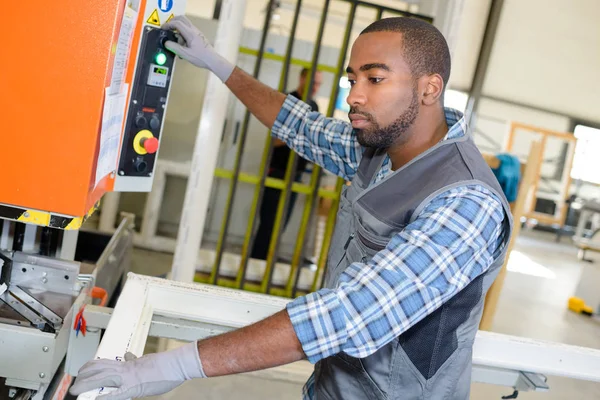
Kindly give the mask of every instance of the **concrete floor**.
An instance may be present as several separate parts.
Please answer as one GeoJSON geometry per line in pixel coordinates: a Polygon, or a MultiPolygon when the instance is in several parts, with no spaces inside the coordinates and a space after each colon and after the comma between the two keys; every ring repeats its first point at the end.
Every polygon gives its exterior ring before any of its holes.
{"type": "MultiPolygon", "coordinates": [[[[573,295],[583,268],[600,268],[600,254],[589,254],[597,263],[591,264],[577,261],[576,250],[567,238],[558,244],[554,242],[554,235],[526,230],[518,240],[512,256],[502,295],[498,307],[493,330],[497,332],[600,349],[600,322],[569,312],[566,307],[568,297],[573,295]]],[[[249,400],[280,399],[301,399],[301,385],[296,378],[309,374],[310,365],[300,363],[290,367],[295,370],[293,374],[252,374],[188,382],[160,399],[240,399],[249,400]]],[[[520,393],[519,399],[553,400],[558,399],[600,399],[600,383],[596,383],[549,377],[550,393],[520,393]]],[[[165,274],[170,268],[172,255],[136,250],[133,259],[132,272],[154,275],[165,274]]],[[[472,385],[471,399],[498,399],[513,392],[510,388],[479,384],[472,385]]],[[[157,341],[151,340],[148,344],[147,351],[153,351],[157,341]]]]}

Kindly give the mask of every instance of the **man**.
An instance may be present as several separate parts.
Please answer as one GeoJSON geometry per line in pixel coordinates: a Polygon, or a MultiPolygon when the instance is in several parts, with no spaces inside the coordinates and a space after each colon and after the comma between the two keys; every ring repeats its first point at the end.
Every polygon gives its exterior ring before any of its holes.
{"type": "Polygon", "coordinates": [[[199,31],[183,18],[174,18],[166,27],[179,30],[187,45],[168,44],[169,48],[195,65],[212,70],[272,132],[302,156],[353,182],[343,191],[336,228],[332,242],[324,288],[290,302],[286,309],[251,326],[193,343],[173,351],[145,356],[131,362],[93,361],[83,367],[73,389],[73,394],[101,386],[118,387],[116,399],[163,393],[192,378],[220,376],[273,367],[306,358],[317,365],[305,388],[305,399],[469,399],[472,348],[487,291],[502,265],[512,226],[509,207],[496,180],[467,133],[465,123],[458,112],[443,108],[443,95],[450,73],[449,51],[443,36],[431,25],[412,18],[388,18],[373,23],[362,32],[353,45],[347,72],[352,88],[348,97],[350,124],[310,112],[308,105],[264,86],[216,54],[199,31]]]}
{"type": "MultiPolygon", "coordinates": [[[[266,260],[267,257],[277,210],[281,193],[281,190],[272,188],[265,188],[262,202],[260,210],[260,221],[255,238],[251,254],[251,258],[266,260]]],[[[268,176],[280,179],[284,179],[291,150],[284,141],[275,138],[273,152],[268,172],[268,176]]],[[[322,81],[322,75],[320,71],[316,71],[311,92],[309,94],[309,98],[306,102],[310,107],[312,111],[318,112],[318,105],[312,100],[318,91],[322,81]]],[[[309,68],[303,68],[301,72],[297,89],[289,94],[301,100],[305,91],[309,76],[309,68]]],[[[284,230],[289,221],[297,196],[296,192],[291,192],[283,222],[284,230]]],[[[293,176],[295,181],[300,181],[306,166],[307,162],[304,158],[298,157],[296,168],[293,176]]]]}

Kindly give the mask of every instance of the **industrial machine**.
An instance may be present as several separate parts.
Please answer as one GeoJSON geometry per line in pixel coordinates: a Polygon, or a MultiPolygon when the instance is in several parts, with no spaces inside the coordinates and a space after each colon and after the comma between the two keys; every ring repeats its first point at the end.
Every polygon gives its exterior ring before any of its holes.
{"type": "MultiPolygon", "coordinates": [[[[148,335],[191,341],[248,324],[284,308],[288,299],[210,286],[128,274],[133,235],[133,215],[124,215],[114,233],[109,235],[88,230],[83,225],[106,193],[124,191],[147,191],[151,189],[176,59],[164,46],[165,40],[176,40],[175,34],[159,29],[162,23],[184,12],[185,0],[104,0],[100,2],[74,1],[31,10],[28,2],[10,2],[6,11],[10,38],[2,43],[11,65],[0,102],[2,129],[0,136],[0,284],[0,399],[64,399],[79,368],[93,357],[121,359],[127,350],[141,356],[148,335]]],[[[600,351],[482,332],[478,334],[474,349],[473,381],[503,385],[520,390],[549,390],[544,374],[600,381],[600,351]]],[[[243,11],[237,0],[225,0],[215,43],[236,52],[240,44],[231,38],[227,19],[236,14],[238,29],[243,11]]],[[[211,113],[203,114],[203,125],[224,109],[227,100],[222,87],[212,86],[211,113]]],[[[100,393],[101,389],[79,397],[92,399],[100,393]]]]}
{"type": "Polygon", "coordinates": [[[8,27],[14,40],[7,41],[3,47],[11,57],[11,65],[0,102],[2,125],[0,137],[0,253],[0,398],[61,399],[65,397],[73,376],[85,361],[93,357],[93,352],[66,352],[80,337],[93,335],[93,327],[87,332],[82,313],[86,304],[107,305],[114,304],[129,268],[129,255],[132,248],[133,216],[124,214],[114,234],[108,235],[86,230],[82,225],[97,208],[104,194],[114,191],[150,191],[176,57],[164,47],[165,40],[178,40],[174,33],[160,29],[162,24],[185,10],[184,0],[106,0],[101,2],[72,2],[29,10],[29,4],[14,2],[8,5],[8,27]]]}

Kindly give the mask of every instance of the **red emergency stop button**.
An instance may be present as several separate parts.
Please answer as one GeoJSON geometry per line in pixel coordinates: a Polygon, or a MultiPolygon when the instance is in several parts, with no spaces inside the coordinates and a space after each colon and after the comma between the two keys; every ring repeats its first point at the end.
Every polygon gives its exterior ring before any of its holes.
{"type": "Polygon", "coordinates": [[[146,152],[150,154],[154,154],[158,150],[159,144],[158,138],[152,137],[151,138],[147,138],[143,140],[142,145],[146,152]]]}

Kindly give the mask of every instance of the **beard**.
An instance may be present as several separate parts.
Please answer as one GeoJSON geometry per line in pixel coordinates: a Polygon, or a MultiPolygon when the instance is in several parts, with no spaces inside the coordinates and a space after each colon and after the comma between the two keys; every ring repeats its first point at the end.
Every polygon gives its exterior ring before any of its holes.
{"type": "Polygon", "coordinates": [[[375,119],[371,114],[360,111],[351,106],[350,114],[359,114],[365,116],[371,124],[370,128],[362,129],[354,129],[358,141],[362,146],[371,148],[384,149],[388,148],[398,141],[409,129],[417,118],[419,111],[417,89],[414,87],[411,101],[407,109],[403,111],[401,115],[388,126],[382,127],[377,123],[375,119]]]}

